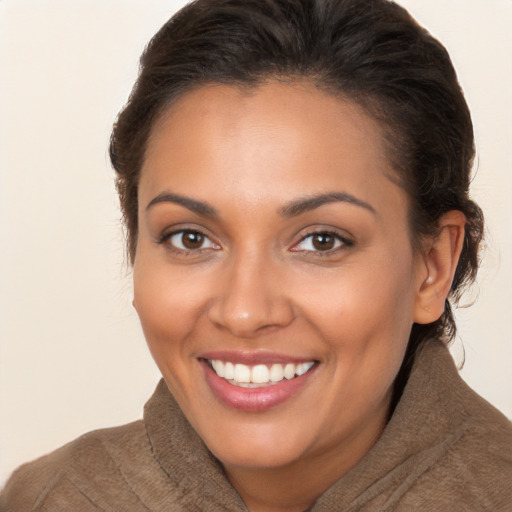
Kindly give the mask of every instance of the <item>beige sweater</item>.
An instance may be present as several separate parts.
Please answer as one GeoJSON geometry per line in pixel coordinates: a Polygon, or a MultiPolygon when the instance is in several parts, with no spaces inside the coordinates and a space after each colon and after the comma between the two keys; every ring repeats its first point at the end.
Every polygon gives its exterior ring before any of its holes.
{"type": "MultiPolygon", "coordinates": [[[[357,511],[446,512],[475,511],[512,512],[512,426],[505,417],[471,390],[461,379],[446,348],[437,342],[431,342],[419,354],[401,399],[381,438],[358,465],[323,494],[312,508],[310,512],[357,511]]],[[[50,454],[19,468],[10,479],[0,498],[0,510],[12,512],[38,511],[65,512],[114,511],[118,512],[229,511],[247,511],[246,507],[226,478],[218,461],[210,454],[183,415],[162,380],[145,407],[143,420],[119,427],[91,432],[50,454]]]]}

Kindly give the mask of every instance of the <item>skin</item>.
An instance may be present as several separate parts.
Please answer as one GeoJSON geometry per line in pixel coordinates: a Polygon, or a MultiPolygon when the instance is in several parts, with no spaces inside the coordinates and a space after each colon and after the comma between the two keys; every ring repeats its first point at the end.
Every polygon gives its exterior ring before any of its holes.
{"type": "Polygon", "coordinates": [[[360,461],[380,436],[388,416],[393,381],[401,365],[412,323],[435,321],[442,312],[460,250],[465,217],[459,212],[450,212],[441,219],[439,238],[426,242],[424,251],[414,252],[407,220],[409,201],[405,191],[396,184],[379,125],[354,104],[319,91],[311,85],[270,82],[251,90],[221,85],[206,86],[184,95],[156,122],[149,141],[139,187],[139,230],[134,267],[134,301],[150,350],[169,387],[186,416],[213,454],[221,461],[231,482],[252,511],[301,511],[311,505],[319,495],[360,461]],[[198,357],[212,349],[254,353],[264,350],[319,362],[304,388],[284,403],[261,412],[242,411],[224,404],[210,390],[198,357]],[[289,204],[331,192],[349,194],[361,203],[334,200],[293,210],[289,204]],[[186,248],[181,231],[188,229],[205,234],[198,248],[186,248]],[[333,244],[313,245],[317,232],[335,233],[333,244]],[[169,193],[202,203],[201,212],[195,203],[179,204],[169,193]]]}

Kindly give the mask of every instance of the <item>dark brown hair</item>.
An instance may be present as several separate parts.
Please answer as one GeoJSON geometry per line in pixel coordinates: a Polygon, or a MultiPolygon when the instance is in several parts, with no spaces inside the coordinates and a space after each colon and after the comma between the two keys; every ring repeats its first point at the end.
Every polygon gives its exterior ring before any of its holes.
{"type": "MultiPolygon", "coordinates": [[[[182,9],[164,25],[151,41],[141,58],[140,74],[127,104],[119,115],[112,134],[110,150],[111,160],[117,174],[117,186],[127,233],[129,254],[132,262],[135,256],[138,227],[138,183],[148,138],[154,122],[170,103],[184,93],[205,84],[214,83],[254,86],[268,79],[306,80],[331,93],[355,101],[381,122],[388,144],[390,158],[411,201],[410,222],[413,244],[425,236],[434,234],[440,217],[449,210],[461,210],[467,219],[464,245],[451,290],[450,299],[456,302],[466,284],[474,280],[478,266],[478,251],[483,231],[482,211],[468,196],[474,150],[473,130],[470,114],[447,51],[401,7],[389,0],[196,0],[182,9]]],[[[455,324],[450,304],[447,299],[444,314],[433,324],[413,326],[410,342],[410,354],[425,340],[434,336],[448,343],[455,335],[455,324]]]]}

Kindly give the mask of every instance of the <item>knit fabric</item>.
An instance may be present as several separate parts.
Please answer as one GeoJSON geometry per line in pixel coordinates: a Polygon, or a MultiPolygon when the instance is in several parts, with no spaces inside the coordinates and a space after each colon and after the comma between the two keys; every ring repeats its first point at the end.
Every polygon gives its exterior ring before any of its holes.
{"type": "MultiPolygon", "coordinates": [[[[355,511],[402,512],[426,511],[453,512],[477,511],[512,512],[512,426],[504,416],[470,389],[460,377],[448,351],[441,343],[432,341],[425,345],[417,357],[403,395],[381,437],[360,463],[325,492],[311,508],[311,512],[355,511]]],[[[144,408],[144,419],[124,426],[90,432],[48,455],[20,467],[11,477],[0,497],[0,510],[11,512],[67,512],[74,511],[137,512],[202,511],[211,512],[248,511],[243,502],[226,478],[221,465],[207,449],[183,415],[163,380],[144,408]]]]}

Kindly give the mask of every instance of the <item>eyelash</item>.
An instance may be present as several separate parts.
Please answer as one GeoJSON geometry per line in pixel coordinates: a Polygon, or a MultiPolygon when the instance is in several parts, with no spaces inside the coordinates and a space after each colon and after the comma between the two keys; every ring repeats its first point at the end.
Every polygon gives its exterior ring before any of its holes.
{"type": "MultiPolygon", "coordinates": [[[[345,236],[343,236],[336,232],[331,230],[319,230],[307,233],[302,239],[290,249],[292,252],[307,253],[313,254],[317,257],[322,257],[329,256],[342,250],[347,249],[353,246],[354,242],[345,236]],[[324,250],[316,248],[316,250],[312,249],[301,249],[297,247],[311,238],[311,244],[314,244],[313,239],[316,236],[333,237],[335,246],[324,250]]],[[[183,255],[190,255],[195,254],[212,249],[215,250],[221,249],[219,245],[212,241],[210,237],[201,231],[194,229],[179,229],[162,235],[158,240],[158,244],[166,244],[170,250],[183,255]],[[169,241],[174,237],[180,234],[181,238],[180,242],[183,247],[183,236],[187,234],[202,237],[201,246],[206,241],[210,242],[209,247],[199,247],[195,248],[179,247],[169,241]]]]}
{"type": "Polygon", "coordinates": [[[179,229],[162,235],[158,240],[158,244],[166,244],[169,250],[171,250],[182,255],[190,255],[199,253],[203,251],[212,249],[216,250],[220,248],[216,243],[212,241],[210,237],[201,231],[196,229],[179,229]],[[203,238],[202,244],[206,241],[211,242],[209,247],[188,248],[186,247],[178,247],[174,244],[170,242],[174,236],[181,235],[181,245],[183,245],[183,238],[186,234],[199,236],[203,238]]]}
{"type": "Polygon", "coordinates": [[[291,249],[293,252],[310,253],[315,255],[315,257],[326,257],[338,252],[354,246],[354,242],[347,237],[341,235],[337,232],[328,230],[321,230],[320,230],[307,233],[306,235],[302,237],[300,241],[291,249]],[[331,237],[334,239],[334,244],[339,243],[339,245],[329,249],[324,250],[316,249],[318,250],[298,249],[297,247],[308,239],[312,239],[316,236],[320,236],[321,235],[331,237]]]}

